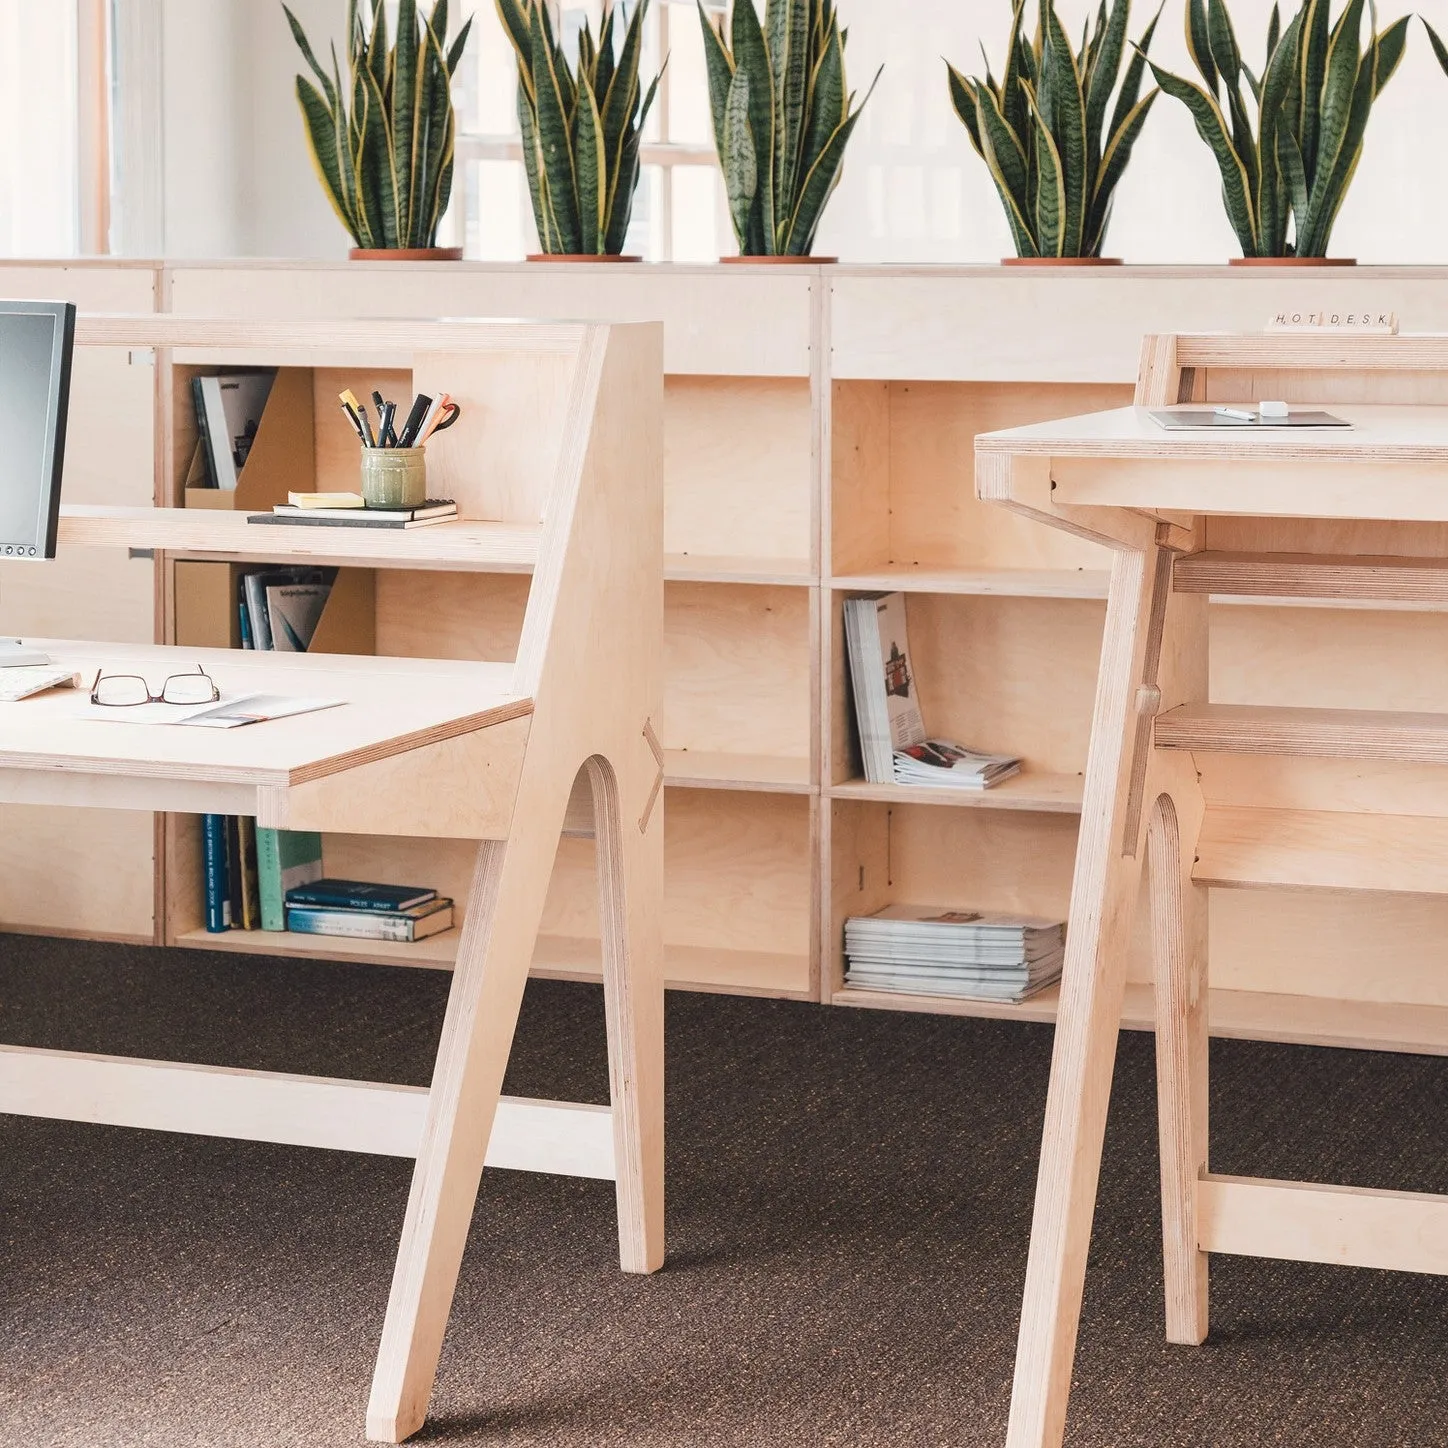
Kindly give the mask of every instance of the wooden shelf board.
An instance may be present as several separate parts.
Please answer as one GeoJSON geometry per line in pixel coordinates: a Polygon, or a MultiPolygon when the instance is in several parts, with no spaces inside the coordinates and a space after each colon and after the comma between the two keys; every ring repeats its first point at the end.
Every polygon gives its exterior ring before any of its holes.
{"type": "Polygon", "coordinates": [[[668,554],[665,559],[665,581],[775,585],[779,586],[809,586],[815,584],[818,576],[808,559],[759,556],[668,554]]]}
{"type": "Polygon", "coordinates": [[[1084,776],[1025,771],[989,789],[979,792],[945,787],[877,785],[858,779],[829,786],[830,798],[860,800],[893,804],[918,804],[1045,813],[1081,813],[1084,776]]]}
{"type": "MultiPolygon", "coordinates": [[[[1209,992],[1210,1031],[1215,1037],[1448,1056],[1448,1006],[1346,1000],[1215,988],[1209,992]]],[[[837,1005],[1034,1022],[1054,1022],[1059,1004],[1059,987],[1053,986],[1030,1000],[1017,1004],[921,996],[846,988],[836,990],[830,1000],[837,1005]]],[[[1153,1029],[1153,993],[1150,985],[1132,982],[1127,986],[1122,1018],[1124,1029],[1153,1029]]]]}
{"type": "Polygon", "coordinates": [[[249,524],[248,513],[206,508],[150,508],[68,505],[62,508],[58,537],[63,546],[117,546],[160,549],[179,559],[217,559],[268,562],[308,561],[378,567],[530,574],[537,558],[541,528],[522,524],[460,520],[414,529],[373,529],[298,525],[289,527],[249,524]]]}
{"type": "Polygon", "coordinates": [[[1104,570],[1070,569],[938,569],[906,564],[884,564],[868,571],[834,576],[830,585],[836,591],[859,592],[900,591],[949,594],[1103,600],[1107,595],[1108,573],[1104,570]]]}
{"type": "Polygon", "coordinates": [[[724,789],[744,791],[809,795],[816,791],[810,776],[810,764],[808,758],[795,758],[682,750],[665,750],[665,777],[667,785],[677,788],[724,789]]]}
{"type": "MultiPolygon", "coordinates": [[[[199,929],[181,933],[174,942],[180,947],[259,955],[450,970],[455,960],[461,931],[454,929],[412,944],[317,935],[233,930],[218,935],[199,929]]],[[[777,997],[811,998],[808,955],[666,945],[666,987],[777,997]]],[[[532,973],[536,977],[593,982],[601,980],[601,957],[599,940],[543,935],[535,951],[532,973]]]]}

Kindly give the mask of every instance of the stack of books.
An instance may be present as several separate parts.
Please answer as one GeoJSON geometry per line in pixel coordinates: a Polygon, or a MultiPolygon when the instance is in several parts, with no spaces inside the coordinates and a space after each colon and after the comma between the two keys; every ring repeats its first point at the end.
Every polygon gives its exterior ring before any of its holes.
{"type": "Polygon", "coordinates": [[[406,942],[414,942],[450,929],[453,923],[453,902],[433,889],[331,878],[322,878],[288,889],[285,898],[285,923],[289,932],[406,942]]]}
{"type": "Polygon", "coordinates": [[[360,493],[335,492],[325,493],[303,493],[291,492],[287,503],[274,505],[271,513],[251,514],[247,520],[254,524],[346,526],[377,528],[410,529],[457,519],[458,511],[455,500],[431,499],[412,507],[389,508],[368,506],[360,493]]]}
{"type": "Polygon", "coordinates": [[[905,594],[895,593],[847,599],[844,612],[847,645],[865,778],[869,783],[936,786],[983,790],[1019,772],[1022,760],[1012,756],[981,753],[948,740],[927,737],[907,641],[905,594]]]}
{"type": "Polygon", "coordinates": [[[1064,923],[1040,918],[909,905],[891,905],[869,916],[847,918],[845,929],[846,985],[864,989],[1020,1003],[1060,978],[1064,947],[1064,923]]]}
{"type": "Polygon", "coordinates": [[[339,571],[335,567],[287,566],[244,571],[237,580],[241,647],[269,651],[305,652],[309,649],[339,571]]]}

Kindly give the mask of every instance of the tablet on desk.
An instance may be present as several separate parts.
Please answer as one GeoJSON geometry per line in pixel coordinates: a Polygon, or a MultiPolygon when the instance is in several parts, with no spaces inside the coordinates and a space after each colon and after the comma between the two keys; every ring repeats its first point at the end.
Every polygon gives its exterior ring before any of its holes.
{"type": "Polygon", "coordinates": [[[1312,410],[1292,411],[1283,416],[1263,416],[1244,407],[1240,409],[1189,409],[1151,410],[1149,416],[1166,430],[1203,430],[1223,428],[1272,430],[1286,428],[1352,428],[1351,422],[1324,411],[1312,410]]]}

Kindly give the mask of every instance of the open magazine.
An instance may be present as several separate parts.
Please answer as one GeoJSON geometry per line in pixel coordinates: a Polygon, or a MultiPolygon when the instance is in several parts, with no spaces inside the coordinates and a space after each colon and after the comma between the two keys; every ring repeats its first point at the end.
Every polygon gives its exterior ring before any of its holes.
{"type": "Polygon", "coordinates": [[[847,647],[865,777],[869,783],[936,786],[980,790],[1018,772],[1022,762],[1013,756],[981,754],[949,740],[928,738],[920,708],[907,634],[905,594],[897,592],[847,599],[844,608],[847,647]]]}

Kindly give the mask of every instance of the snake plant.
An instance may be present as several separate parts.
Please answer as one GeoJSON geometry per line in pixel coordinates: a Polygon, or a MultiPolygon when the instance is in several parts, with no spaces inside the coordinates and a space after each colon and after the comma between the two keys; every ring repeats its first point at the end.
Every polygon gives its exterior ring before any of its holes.
{"type": "Polygon", "coordinates": [[[763,25],[752,0],[735,0],[727,38],[723,16],[712,22],[700,3],[713,127],[732,222],[742,256],[809,256],[825,205],[839,180],[845,149],[869,93],[857,108],[846,84],[844,56],[846,33],[841,30],[833,0],[767,0],[763,25]]]}
{"type": "Polygon", "coordinates": [[[1325,257],[1332,229],[1361,156],[1371,106],[1397,68],[1405,48],[1408,16],[1377,32],[1375,8],[1369,4],[1368,42],[1362,46],[1363,0],[1349,0],[1334,23],[1330,23],[1329,0],[1304,0],[1284,28],[1276,4],[1269,20],[1265,64],[1259,79],[1244,65],[1224,0],[1187,0],[1186,29],[1188,47],[1204,88],[1152,66],[1160,88],[1187,105],[1198,131],[1214,153],[1222,178],[1225,209],[1246,257],[1325,257]],[[1255,133],[1242,88],[1243,79],[1257,111],[1255,133]]]}
{"type": "Polygon", "coordinates": [[[555,36],[547,0],[496,0],[498,12],[517,54],[519,115],[524,159],[541,250],[551,254],[617,255],[622,251],[640,173],[640,137],[660,80],[657,75],[641,98],[639,70],[644,22],[649,0],[629,8],[620,49],[616,48],[615,7],[607,9],[596,44],[587,23],[578,38],[576,71],[570,72],[567,55],[555,36]]]}
{"type": "Polygon", "coordinates": [[[1028,43],[1023,28],[1025,0],[1015,0],[1003,76],[998,82],[987,67],[985,78],[969,77],[947,65],[951,99],[975,150],[986,162],[1000,196],[1019,257],[1099,257],[1117,185],[1158,91],[1140,96],[1146,56],[1160,13],[1146,26],[1119,88],[1108,126],[1105,118],[1126,49],[1130,0],[1102,1],[1079,49],[1074,51],[1051,0],[1041,0],[1034,43],[1028,43]]]}
{"type": "Polygon", "coordinates": [[[437,0],[429,17],[421,16],[415,0],[399,0],[396,41],[390,47],[384,0],[372,0],[370,23],[360,14],[358,0],[349,0],[347,22],[348,75],[344,84],[333,44],[330,76],[319,63],[302,28],[290,9],[283,5],[293,35],[318,85],[299,74],[295,85],[316,169],[335,211],[359,248],[389,250],[434,247],[439,223],[450,196],[453,171],[455,119],[449,84],[463,53],[471,25],[470,18],[447,49],[448,0],[437,0]]]}

